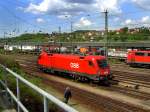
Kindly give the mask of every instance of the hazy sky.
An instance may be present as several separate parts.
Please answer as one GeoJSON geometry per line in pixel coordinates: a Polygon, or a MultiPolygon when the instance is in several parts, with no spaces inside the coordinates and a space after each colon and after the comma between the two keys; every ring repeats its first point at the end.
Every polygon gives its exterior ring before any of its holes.
{"type": "Polygon", "coordinates": [[[118,29],[125,26],[131,27],[146,26],[150,26],[150,0],[0,0],[0,35],[3,36],[5,31],[7,33],[6,36],[24,33],[25,32],[37,32],[40,30],[43,32],[47,32],[58,31],[58,27],[60,26],[63,33],[65,31],[70,32],[71,20],[73,25],[73,30],[81,29],[92,29],[103,30],[104,28],[104,13],[101,12],[103,12],[107,9],[109,13],[109,29],[118,29]]]}

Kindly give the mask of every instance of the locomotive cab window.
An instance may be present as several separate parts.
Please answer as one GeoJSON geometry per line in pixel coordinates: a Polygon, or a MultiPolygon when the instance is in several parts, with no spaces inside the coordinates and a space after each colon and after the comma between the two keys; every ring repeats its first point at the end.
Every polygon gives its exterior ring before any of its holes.
{"type": "Polygon", "coordinates": [[[136,52],[135,55],[138,56],[144,56],[145,54],[141,52],[136,52]]]}
{"type": "Polygon", "coordinates": [[[97,60],[97,63],[100,68],[104,68],[108,67],[107,61],[105,60],[97,60]]]}
{"type": "Polygon", "coordinates": [[[91,61],[87,62],[89,63],[89,66],[94,66],[93,62],[91,61]]]}
{"type": "Polygon", "coordinates": [[[150,56],[150,53],[148,53],[148,56],[150,56]]]}

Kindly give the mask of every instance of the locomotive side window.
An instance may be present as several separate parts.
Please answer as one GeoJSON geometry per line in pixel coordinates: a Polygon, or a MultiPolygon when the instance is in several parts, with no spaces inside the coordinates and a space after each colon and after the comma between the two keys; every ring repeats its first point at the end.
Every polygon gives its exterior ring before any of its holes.
{"type": "Polygon", "coordinates": [[[89,66],[94,66],[94,65],[92,61],[89,61],[89,66]]]}
{"type": "Polygon", "coordinates": [[[144,53],[140,52],[136,52],[135,55],[138,56],[144,56],[144,53]]]}
{"type": "Polygon", "coordinates": [[[97,60],[97,63],[100,68],[104,68],[108,67],[107,61],[105,60],[97,60]]]}
{"type": "Polygon", "coordinates": [[[150,56],[150,53],[148,53],[148,56],[150,56]]]}

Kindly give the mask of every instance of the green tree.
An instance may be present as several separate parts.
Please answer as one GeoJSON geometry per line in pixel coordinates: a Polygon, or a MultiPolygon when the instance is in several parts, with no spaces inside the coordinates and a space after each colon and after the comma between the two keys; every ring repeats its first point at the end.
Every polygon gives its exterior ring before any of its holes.
{"type": "Polygon", "coordinates": [[[125,27],[121,29],[121,30],[123,34],[127,34],[128,32],[128,27],[125,27]]]}

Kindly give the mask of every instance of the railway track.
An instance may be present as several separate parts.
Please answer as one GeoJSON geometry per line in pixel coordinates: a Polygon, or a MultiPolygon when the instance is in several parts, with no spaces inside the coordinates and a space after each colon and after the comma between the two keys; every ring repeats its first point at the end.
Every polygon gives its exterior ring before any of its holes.
{"type": "Polygon", "coordinates": [[[143,84],[145,82],[150,84],[150,77],[149,79],[150,76],[148,75],[149,76],[137,73],[133,73],[121,71],[117,71],[113,70],[112,72],[115,76],[120,77],[124,77],[125,79],[129,79],[138,80],[142,82],[143,80],[143,84]]]}
{"type": "Polygon", "coordinates": [[[137,75],[137,76],[141,76],[141,74],[144,76],[150,76],[150,69],[141,67],[131,67],[125,63],[122,63],[122,62],[118,64],[111,64],[111,69],[114,71],[118,71],[127,72],[132,74],[133,73],[137,75]]]}
{"type": "MultiPolygon", "coordinates": [[[[96,112],[100,112],[99,108],[101,108],[101,111],[108,112],[120,112],[121,109],[121,112],[135,112],[133,111],[140,112],[146,112],[146,111],[136,107],[129,105],[125,103],[121,103],[117,101],[115,101],[111,99],[105,98],[101,96],[98,96],[94,94],[85,92],[84,90],[80,90],[76,88],[72,87],[70,88],[73,88],[74,93],[79,97],[76,98],[81,100],[82,97],[85,101],[83,101],[92,106],[93,106],[93,110],[95,107],[95,109],[97,108],[99,109],[94,111],[96,112]],[[97,106],[100,105],[101,105],[101,107],[97,106]],[[88,100],[85,100],[86,99],[88,100]]],[[[42,74],[44,74],[37,69],[37,65],[35,60],[30,60],[33,58],[29,59],[25,58],[20,59],[16,60],[21,63],[24,69],[28,73],[30,73],[30,76],[33,77],[39,77],[41,73],[42,74]],[[31,73],[32,71],[32,75],[31,73]]],[[[121,93],[126,94],[130,96],[133,96],[137,98],[145,100],[150,99],[150,95],[147,93],[142,92],[137,90],[134,90],[130,88],[121,88],[117,86],[113,86],[110,88],[108,88],[112,91],[117,91],[121,93]]],[[[52,85],[56,87],[55,88],[59,89],[63,94],[64,90],[63,88],[67,86],[67,85],[59,83],[57,83],[53,80],[51,80],[44,78],[44,82],[52,85]],[[55,82],[55,86],[54,84],[55,82]]],[[[121,81],[126,81],[124,80],[128,78],[125,78],[123,74],[123,76],[119,76],[121,77],[117,79],[121,81]]],[[[137,77],[130,77],[130,83],[134,81],[133,80],[137,77]]],[[[119,73],[116,73],[116,77],[117,76],[121,73],[117,72],[119,73]]],[[[139,78],[138,80],[140,81],[139,78]]],[[[125,75],[127,75],[126,73],[125,75]]],[[[147,85],[149,85],[148,83],[147,85]]],[[[102,86],[101,88],[103,88],[102,86]]]]}
{"type": "MultiPolygon", "coordinates": [[[[125,103],[121,103],[117,101],[115,101],[109,98],[100,96],[93,93],[82,90],[78,90],[80,89],[74,87],[70,85],[69,86],[71,86],[72,91],[76,99],[80,100],[82,102],[83,99],[85,104],[86,101],[86,104],[91,105],[93,108],[95,112],[101,112],[99,111],[110,112],[120,112],[121,109],[121,112],[135,112],[133,111],[139,112],[137,111],[142,112],[146,111],[139,108],[135,108],[134,106],[128,105],[125,103]]],[[[60,83],[59,81],[59,83],[54,80],[47,79],[47,78],[42,77],[40,78],[44,78],[44,82],[46,81],[47,84],[51,85],[59,90],[63,93],[64,89],[68,85],[60,83]]],[[[37,72],[33,71],[35,72],[29,75],[36,77],[47,75],[48,74],[42,74],[40,75],[39,72],[37,72]]],[[[31,69],[28,69],[28,72],[31,72],[31,69]]]]}
{"type": "MultiPolygon", "coordinates": [[[[149,90],[150,86],[150,80],[149,76],[145,76],[143,79],[142,75],[143,76],[142,74],[138,74],[138,75],[135,73],[126,72],[118,71],[113,70],[113,74],[115,77],[115,81],[116,79],[119,83],[119,84],[123,85],[127,87],[127,86],[130,87],[134,88],[139,87],[136,89],[141,89],[141,87],[143,92],[148,92],[148,93],[150,92],[146,90],[149,90]]],[[[37,63],[34,61],[22,59],[23,60],[16,60],[21,62],[25,65],[23,66],[26,66],[25,63],[30,64],[28,65],[32,64],[32,68],[36,68],[37,70],[37,63]]]]}
{"type": "MultiPolygon", "coordinates": [[[[127,88],[121,87],[114,85],[109,88],[108,88],[101,86],[100,86],[96,84],[92,84],[91,86],[99,87],[106,90],[115,91],[119,92],[123,94],[126,94],[133,97],[148,100],[146,99],[150,99],[150,94],[142,92],[139,91],[131,88],[127,88]]],[[[39,73],[43,73],[41,71],[37,69],[37,66],[35,66],[32,68],[28,66],[27,68],[27,66],[23,64],[24,67],[26,67],[25,70],[32,71],[39,73]]],[[[57,77],[60,77],[56,75],[54,75],[57,77]]],[[[63,78],[62,76],[61,78],[63,78]]]]}
{"type": "MultiPolygon", "coordinates": [[[[150,98],[148,95],[150,93],[146,91],[150,89],[150,83],[148,82],[141,81],[130,78],[131,79],[124,77],[127,75],[123,76],[121,76],[119,75],[123,72],[116,72],[115,74],[117,75],[114,75],[118,78],[116,78],[118,82],[119,80],[119,83],[125,83],[123,84],[127,87],[120,87],[116,85],[114,85],[110,88],[114,88],[110,90],[114,90],[119,91],[119,92],[124,94],[124,93],[129,95],[131,96],[143,98],[145,99],[150,98]],[[145,88],[145,89],[141,91],[139,91],[139,87],[140,89],[141,90],[141,88],[145,88]],[[134,89],[138,84],[138,88],[137,88],[138,90],[134,89]],[[126,88],[128,87],[133,87],[131,88],[126,88]],[[145,97],[147,96],[148,96],[149,97],[145,97]],[[132,86],[129,86],[130,85],[132,86]],[[144,94],[146,95],[143,95],[144,94]]],[[[34,71],[41,72],[41,71],[37,69],[37,64],[34,62],[27,61],[23,60],[17,60],[22,62],[22,64],[21,65],[25,67],[27,67],[25,68],[31,71],[34,71]],[[31,65],[29,66],[25,65],[27,64],[31,65]]]]}
{"type": "Polygon", "coordinates": [[[132,73],[128,72],[116,71],[114,69],[113,73],[115,77],[115,79],[119,81],[120,85],[123,85],[127,87],[131,87],[137,89],[138,89],[146,93],[149,93],[150,95],[150,79],[148,74],[148,76],[144,76],[141,74],[132,73]]]}
{"type": "MultiPolygon", "coordinates": [[[[80,90],[73,90],[76,91],[72,93],[75,93],[76,95],[80,95],[80,97],[84,98],[86,95],[86,100],[88,97],[88,101],[85,102],[91,105],[96,108],[99,108],[99,106],[95,106],[97,105],[101,105],[104,110],[102,111],[107,112],[120,112],[121,109],[121,112],[133,112],[133,110],[136,111],[138,111],[140,112],[144,110],[139,111],[139,109],[138,110],[134,109],[133,109],[133,107],[128,108],[130,107],[128,107],[129,105],[125,107],[126,104],[123,105],[125,106],[119,105],[117,104],[120,102],[116,102],[115,105],[113,99],[111,103],[109,98],[109,103],[107,99],[106,101],[107,97],[106,99],[102,97],[94,95],[91,95],[91,93],[84,92],[75,92],[78,91],[80,90]],[[92,105],[92,104],[96,104],[96,105],[92,105]],[[109,106],[109,110],[108,108],[109,106]]],[[[134,95],[135,95],[135,97],[140,98],[146,100],[150,98],[150,95],[146,94],[145,95],[142,93],[138,93],[138,96],[137,93],[134,90],[134,94],[133,93],[132,91],[132,95],[134,95]],[[135,94],[136,93],[136,95],[135,94]]],[[[36,73],[31,75],[34,76],[38,77],[38,76],[34,74],[39,74],[40,71],[35,68],[33,68],[37,66],[34,64],[34,67],[31,68],[29,67],[24,69],[29,71],[27,72],[30,73],[31,71],[35,71],[33,72],[36,73]]],[[[57,88],[60,87],[61,90],[62,87],[59,86],[62,85],[58,83],[53,82],[48,80],[47,82],[49,83],[50,81],[51,83],[52,84],[56,83],[55,84],[56,87],[56,84],[58,84],[57,87],[57,88]]],[[[115,87],[111,88],[113,91],[117,91],[116,90],[120,92],[123,92],[120,88],[113,88],[115,87]]],[[[130,94],[131,96],[131,90],[130,93],[128,89],[128,94],[130,94]]],[[[124,90],[124,93],[125,93],[126,90],[124,90]]],[[[43,79],[46,80],[48,79],[43,79]]],[[[73,88],[72,86],[71,88],[73,88]]],[[[74,89],[76,89],[75,87],[74,89]]],[[[96,112],[96,110],[94,111],[96,112]]]]}

